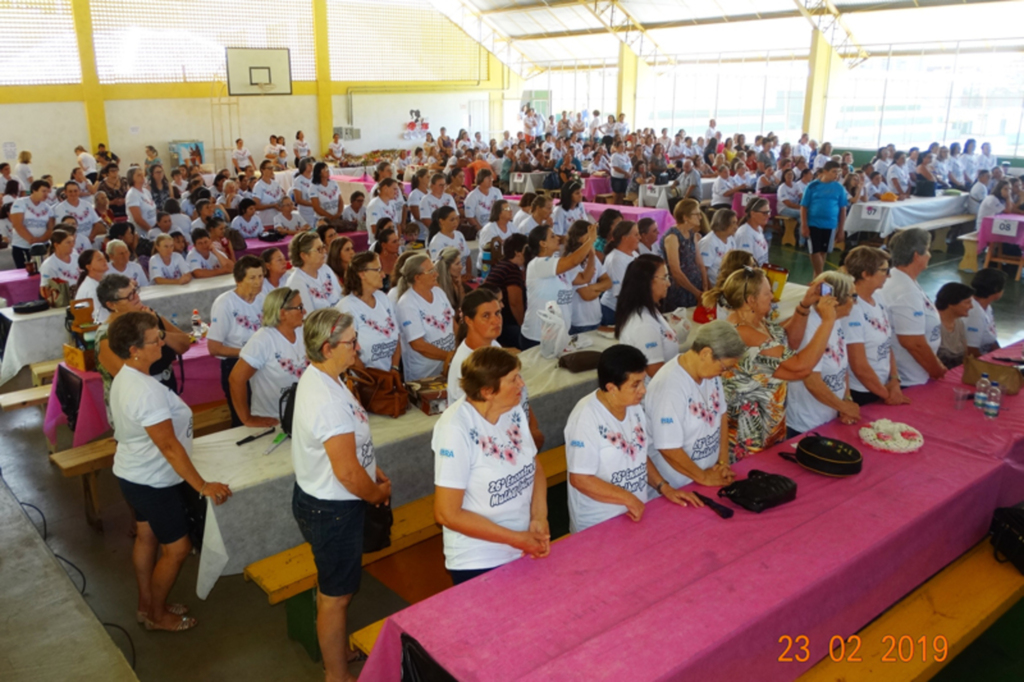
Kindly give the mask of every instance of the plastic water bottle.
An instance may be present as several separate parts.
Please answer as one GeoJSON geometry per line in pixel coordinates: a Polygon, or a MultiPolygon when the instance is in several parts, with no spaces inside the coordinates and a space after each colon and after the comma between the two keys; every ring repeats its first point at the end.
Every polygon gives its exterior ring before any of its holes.
{"type": "Polygon", "coordinates": [[[171,316],[171,320],[172,324],[175,328],[180,329],[178,325],[177,314],[172,312],[171,316]]]}
{"type": "Polygon", "coordinates": [[[202,331],[203,323],[198,310],[194,308],[191,320],[193,336],[197,339],[202,339],[202,331]]]}
{"type": "Polygon", "coordinates": [[[491,266],[491,253],[489,249],[482,250],[480,274],[481,279],[486,279],[491,266]]]}
{"type": "Polygon", "coordinates": [[[985,417],[989,419],[994,419],[998,416],[1001,406],[1001,390],[998,382],[992,382],[985,405],[984,412],[985,417]]]}
{"type": "Polygon", "coordinates": [[[991,384],[988,373],[983,373],[976,385],[974,397],[974,404],[976,408],[984,410],[991,384]]]}

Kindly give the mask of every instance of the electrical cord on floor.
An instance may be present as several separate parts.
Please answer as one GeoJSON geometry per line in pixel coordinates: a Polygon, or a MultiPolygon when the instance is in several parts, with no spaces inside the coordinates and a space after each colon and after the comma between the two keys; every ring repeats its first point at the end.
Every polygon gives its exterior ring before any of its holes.
{"type": "Polygon", "coordinates": [[[113,623],[103,622],[102,625],[106,627],[115,628],[123,632],[127,638],[131,649],[131,666],[134,671],[136,662],[136,653],[133,641],[127,630],[121,626],[113,623]]]}
{"type": "Polygon", "coordinates": [[[81,577],[83,582],[80,592],[83,596],[86,588],[86,578],[84,572],[72,562],[64,557],[58,554],[54,553],[55,557],[63,561],[77,571],[81,577]]]}
{"type": "Polygon", "coordinates": [[[46,541],[48,536],[47,523],[46,518],[44,514],[38,507],[33,504],[19,501],[20,505],[24,507],[30,508],[34,510],[38,513],[42,520],[43,526],[43,533],[42,535],[44,542],[46,541]]]}

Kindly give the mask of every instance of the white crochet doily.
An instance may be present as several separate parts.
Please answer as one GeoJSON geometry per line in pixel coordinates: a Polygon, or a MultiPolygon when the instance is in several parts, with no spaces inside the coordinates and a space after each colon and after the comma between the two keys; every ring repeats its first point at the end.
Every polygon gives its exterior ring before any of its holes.
{"type": "Polygon", "coordinates": [[[904,423],[894,422],[887,419],[880,419],[859,430],[859,434],[863,442],[878,450],[890,452],[903,453],[914,452],[923,446],[923,436],[918,430],[904,423]]]}

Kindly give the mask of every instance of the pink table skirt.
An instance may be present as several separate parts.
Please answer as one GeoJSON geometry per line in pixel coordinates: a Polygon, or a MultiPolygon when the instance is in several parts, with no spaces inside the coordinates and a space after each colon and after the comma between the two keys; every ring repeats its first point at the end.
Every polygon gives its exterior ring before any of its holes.
{"type": "MultiPolygon", "coordinates": [[[[754,193],[743,193],[741,192],[733,195],[732,210],[736,213],[739,220],[741,220],[745,214],[745,204],[749,202],[754,193]]],[[[768,200],[770,206],[771,218],[777,215],[777,194],[758,194],[756,195],[768,200]]]]}
{"type": "MultiPolygon", "coordinates": [[[[235,252],[237,257],[244,255],[252,255],[259,256],[266,248],[278,248],[288,259],[289,245],[294,236],[292,235],[286,235],[280,242],[265,242],[255,238],[246,240],[247,248],[244,250],[235,252]]],[[[344,236],[351,239],[357,252],[365,251],[368,247],[368,234],[360,231],[354,232],[339,233],[338,236],[344,236]]]]}
{"type": "Polygon", "coordinates": [[[583,196],[585,201],[589,202],[593,202],[596,196],[600,194],[607,194],[612,192],[609,177],[589,177],[584,179],[584,183],[583,196]]]}
{"type": "Polygon", "coordinates": [[[670,212],[664,209],[618,205],[612,205],[584,202],[584,207],[596,222],[605,209],[616,209],[623,215],[623,219],[635,222],[648,217],[654,219],[659,228],[659,233],[663,234],[675,224],[670,212]]]}
{"type": "MultiPolygon", "coordinates": [[[[220,360],[209,355],[205,340],[192,345],[183,357],[185,364],[185,385],[181,398],[190,406],[205,404],[225,399],[220,383],[220,360]]],[[[67,368],[83,379],[83,388],[80,400],[77,424],[74,434],[72,447],[77,447],[94,440],[110,429],[103,397],[103,381],[98,371],[84,372],[71,368],[67,368]]],[[[51,443],[55,443],[57,426],[68,423],[55,392],[56,380],[52,385],[44,421],[44,432],[51,443]]],[[[180,369],[175,365],[174,370],[180,383],[180,369]]]]}
{"type": "Polygon", "coordinates": [[[40,275],[29,276],[23,268],[0,271],[0,297],[6,299],[8,307],[16,304],[39,299],[40,275]]]}
{"type": "Polygon", "coordinates": [[[989,242],[993,241],[1014,244],[1024,249],[1024,216],[1012,214],[1000,214],[983,218],[979,229],[978,242],[978,252],[984,250],[989,242]],[[998,222],[1000,229],[994,231],[994,225],[998,222]]]}
{"type": "MultiPolygon", "coordinates": [[[[994,507],[1018,502],[1024,494],[1024,431],[1009,421],[981,422],[981,415],[954,411],[947,382],[908,390],[913,405],[897,408],[871,404],[862,410],[865,421],[888,417],[919,427],[926,437],[926,446],[916,454],[883,454],[860,443],[856,426],[828,423],[818,432],[859,446],[865,462],[861,474],[842,480],[816,475],[778,457],[778,451],[793,451],[787,442],[737,464],[741,476],[752,468],[781,473],[797,481],[797,500],[757,516],[739,509],[731,520],[721,520],[708,509],[679,508],[659,499],[650,502],[640,524],[621,516],[558,542],[547,559],[519,560],[399,612],[387,620],[363,673],[371,680],[399,680],[401,656],[400,635],[407,632],[456,679],[495,680],[606,679],[725,679],[792,680],[828,654],[830,638],[854,634],[897,600],[978,542],[986,534],[994,507]],[[809,637],[811,654],[807,663],[779,663],[781,635],[809,637]]],[[[1024,398],[1008,398],[1012,412],[1024,410],[1024,398]]]]}

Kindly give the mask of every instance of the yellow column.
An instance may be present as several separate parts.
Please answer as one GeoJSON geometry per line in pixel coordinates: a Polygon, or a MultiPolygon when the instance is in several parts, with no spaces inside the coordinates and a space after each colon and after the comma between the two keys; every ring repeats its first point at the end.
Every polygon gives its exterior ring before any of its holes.
{"type": "Polygon", "coordinates": [[[625,43],[620,43],[618,66],[617,91],[617,109],[616,114],[624,113],[631,128],[635,128],[637,124],[635,119],[636,111],[637,81],[638,57],[625,43]]]}
{"type": "Polygon", "coordinates": [[[107,143],[108,133],[105,112],[105,104],[98,76],[93,39],[91,12],[88,0],[73,0],[72,9],[82,75],[82,94],[89,136],[89,147],[93,152],[99,143],[107,143]]]}
{"type": "Polygon", "coordinates": [[[803,131],[808,133],[811,138],[821,142],[823,135],[827,95],[830,80],[833,74],[833,70],[844,66],[841,58],[834,50],[819,30],[813,29],[809,59],[809,71],[805,99],[803,119],[803,131]]]}
{"type": "Polygon", "coordinates": [[[321,149],[313,151],[316,156],[322,156],[333,139],[334,120],[333,111],[333,88],[331,80],[329,41],[328,36],[327,0],[312,0],[313,7],[314,39],[316,70],[316,82],[319,136],[321,149]]]}

